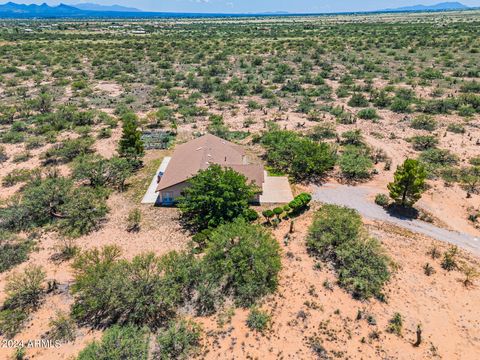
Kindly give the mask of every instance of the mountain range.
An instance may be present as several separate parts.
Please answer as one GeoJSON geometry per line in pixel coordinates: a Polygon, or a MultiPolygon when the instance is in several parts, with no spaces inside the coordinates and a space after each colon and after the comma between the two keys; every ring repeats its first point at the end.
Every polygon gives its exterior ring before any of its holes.
{"type": "Polygon", "coordinates": [[[469,7],[459,2],[445,2],[432,5],[418,5],[402,7],[382,10],[382,11],[393,12],[399,12],[422,11],[436,11],[459,10],[465,10],[469,9],[469,7]]]}
{"type": "Polygon", "coordinates": [[[130,7],[126,7],[118,5],[111,5],[111,6],[95,4],[96,3],[81,3],[79,4],[72,5],[72,6],[78,9],[90,11],[96,11],[117,12],[144,12],[141,10],[136,8],[130,7]]]}
{"type": "MultiPolygon", "coordinates": [[[[287,15],[294,15],[282,12],[257,14],[205,14],[183,13],[147,12],[134,8],[119,6],[120,5],[105,6],[92,3],[83,3],[71,6],[63,4],[56,6],[50,6],[45,3],[38,5],[17,4],[13,2],[9,2],[0,6],[0,18],[58,18],[107,17],[118,18],[141,17],[145,18],[152,17],[192,17],[201,16],[205,17],[222,16],[274,15],[278,16],[287,15]]],[[[458,2],[445,2],[430,6],[420,5],[390,9],[380,10],[376,12],[398,12],[421,11],[432,11],[465,10],[470,8],[458,2]]]]}

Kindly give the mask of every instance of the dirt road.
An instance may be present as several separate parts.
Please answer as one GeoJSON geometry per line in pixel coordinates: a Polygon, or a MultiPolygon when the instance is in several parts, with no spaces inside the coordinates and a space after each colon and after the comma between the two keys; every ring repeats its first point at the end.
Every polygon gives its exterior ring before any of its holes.
{"type": "Polygon", "coordinates": [[[444,229],[423,221],[393,216],[379,206],[374,203],[373,199],[377,191],[373,188],[361,186],[352,186],[332,184],[326,184],[322,186],[314,186],[313,199],[321,202],[340,205],[355,209],[363,216],[367,218],[391,223],[417,233],[423,234],[438,240],[454,244],[475,254],[480,256],[480,238],[464,233],[444,229]]]}

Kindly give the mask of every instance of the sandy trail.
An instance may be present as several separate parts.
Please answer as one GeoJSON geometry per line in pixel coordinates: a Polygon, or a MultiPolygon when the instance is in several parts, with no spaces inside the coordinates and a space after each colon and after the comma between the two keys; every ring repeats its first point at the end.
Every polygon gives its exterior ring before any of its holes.
{"type": "Polygon", "coordinates": [[[460,232],[443,229],[429,223],[418,220],[399,217],[391,215],[384,209],[373,202],[373,198],[377,191],[373,188],[362,186],[354,186],[331,184],[326,184],[322,186],[314,186],[313,199],[321,202],[340,205],[355,209],[363,216],[367,218],[391,223],[417,233],[421,233],[437,240],[454,244],[475,254],[480,256],[480,238],[472,235],[460,232]]]}

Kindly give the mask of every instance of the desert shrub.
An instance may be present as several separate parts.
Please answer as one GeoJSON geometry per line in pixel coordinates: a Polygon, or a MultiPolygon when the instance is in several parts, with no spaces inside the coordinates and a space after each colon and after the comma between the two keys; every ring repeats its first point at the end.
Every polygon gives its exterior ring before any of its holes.
{"type": "Polygon", "coordinates": [[[339,284],[352,293],[355,298],[366,299],[372,296],[382,297],[382,286],[390,279],[389,264],[389,259],[384,253],[378,241],[367,237],[363,229],[360,215],[354,210],[334,205],[324,205],[315,215],[314,220],[309,229],[307,240],[307,245],[310,251],[333,263],[339,276],[339,284]]]}
{"type": "Polygon", "coordinates": [[[36,310],[39,305],[44,291],[43,286],[45,279],[45,273],[40,266],[30,265],[24,269],[24,271],[20,273],[14,273],[7,277],[7,283],[4,290],[7,296],[7,297],[2,308],[9,309],[36,310]]]}
{"type": "Polygon", "coordinates": [[[94,143],[95,139],[88,137],[83,137],[76,139],[72,139],[66,140],[61,143],[56,145],[50,149],[45,152],[42,157],[44,158],[47,163],[67,163],[73,161],[77,157],[83,155],[88,154],[92,152],[91,147],[94,143]]]}
{"type": "Polygon", "coordinates": [[[474,109],[471,105],[467,105],[463,104],[458,109],[458,114],[463,117],[469,117],[473,116],[476,112],[475,107],[474,109]]]}
{"type": "Polygon", "coordinates": [[[178,321],[172,321],[166,329],[160,331],[157,337],[157,350],[154,355],[154,359],[161,360],[183,360],[190,359],[193,355],[197,353],[200,347],[201,331],[200,327],[194,322],[186,320],[182,320],[178,321]]]}
{"type": "Polygon", "coordinates": [[[359,238],[361,233],[361,227],[362,223],[359,215],[355,210],[331,205],[324,205],[320,210],[315,213],[314,221],[309,230],[307,241],[309,249],[314,251],[319,254],[326,254],[332,251],[337,247],[352,240],[359,238]]]}
{"type": "Polygon", "coordinates": [[[371,172],[373,168],[373,163],[371,159],[366,155],[364,150],[354,146],[347,146],[344,150],[340,157],[338,162],[343,176],[349,179],[363,179],[367,178],[371,176],[371,172]]]}
{"type": "Polygon", "coordinates": [[[281,131],[275,130],[267,133],[262,137],[261,142],[267,151],[266,155],[266,159],[269,165],[279,172],[288,173],[293,178],[298,181],[311,180],[323,176],[325,172],[333,168],[335,161],[335,155],[329,145],[324,143],[316,143],[309,139],[301,137],[295,133],[290,131],[281,131]]]}
{"type": "Polygon", "coordinates": [[[230,221],[243,215],[249,206],[249,202],[253,200],[258,190],[255,186],[248,184],[246,177],[231,169],[224,169],[218,165],[212,165],[207,169],[201,171],[191,179],[189,181],[189,185],[184,191],[182,197],[178,198],[178,207],[182,214],[183,221],[190,227],[194,229],[199,230],[217,226],[230,221]]]}
{"type": "Polygon", "coordinates": [[[372,296],[383,297],[382,291],[383,285],[390,279],[389,264],[389,259],[385,254],[379,242],[375,239],[370,238],[360,240],[351,244],[339,247],[336,251],[335,255],[339,263],[343,265],[338,269],[339,281],[340,285],[350,291],[357,298],[364,299],[372,296]]]}
{"type": "Polygon", "coordinates": [[[468,193],[473,194],[478,194],[480,187],[480,166],[475,166],[468,168],[462,168],[459,172],[459,180],[462,186],[468,193]]]}
{"type": "Polygon", "coordinates": [[[401,314],[399,313],[395,313],[393,317],[389,322],[387,329],[388,332],[393,333],[399,336],[401,335],[403,324],[403,319],[401,314]]]}
{"type": "Polygon", "coordinates": [[[457,257],[458,249],[456,246],[452,246],[449,250],[445,252],[441,263],[442,268],[448,271],[450,271],[454,270],[458,268],[458,265],[456,257],[457,257]]]}
{"type": "Polygon", "coordinates": [[[82,323],[94,325],[131,324],[155,328],[169,321],[175,314],[177,306],[186,298],[186,291],[195,277],[192,269],[194,265],[192,256],[173,252],[158,258],[153,253],[149,253],[136,256],[131,262],[119,258],[122,252],[116,247],[108,246],[101,249],[92,249],[81,254],[74,260],[75,282],[71,289],[75,299],[72,309],[72,316],[82,323]]]}
{"type": "Polygon", "coordinates": [[[474,81],[470,81],[463,83],[460,89],[462,92],[467,93],[480,93],[480,82],[474,81]]]}
{"type": "Polygon", "coordinates": [[[325,139],[331,139],[336,137],[337,136],[334,125],[329,123],[330,124],[324,124],[316,125],[311,131],[308,136],[313,140],[317,141],[325,139]]]}
{"type": "Polygon", "coordinates": [[[461,124],[455,123],[451,123],[453,124],[449,124],[447,128],[447,131],[457,134],[461,134],[465,133],[465,127],[461,124]]]}
{"type": "Polygon", "coordinates": [[[480,166],[480,156],[478,156],[470,158],[469,163],[474,166],[480,166]]]}
{"type": "Polygon", "coordinates": [[[5,147],[0,145],[0,164],[6,162],[8,159],[9,158],[6,151],[5,147]]]}
{"type": "Polygon", "coordinates": [[[62,218],[58,220],[58,227],[64,235],[75,238],[88,234],[98,229],[108,212],[108,208],[105,202],[105,192],[102,190],[98,190],[82,187],[78,188],[73,188],[68,195],[68,197],[62,206],[60,207],[62,218]]]}
{"type": "Polygon", "coordinates": [[[15,144],[22,143],[25,139],[24,131],[14,131],[12,128],[11,130],[1,133],[0,137],[0,141],[1,143],[10,144],[15,144]]]}
{"type": "Polygon", "coordinates": [[[387,195],[383,194],[377,194],[375,197],[375,203],[380,206],[384,207],[388,205],[389,203],[389,199],[387,195]]]}
{"type": "Polygon", "coordinates": [[[419,157],[420,163],[421,161],[430,172],[434,172],[446,167],[453,166],[457,165],[458,161],[458,157],[456,155],[445,149],[432,148],[422,152],[419,157]]]}
{"type": "Polygon", "coordinates": [[[274,291],[278,283],[278,276],[281,266],[279,245],[269,232],[260,226],[248,224],[242,219],[237,219],[232,223],[226,224],[219,227],[211,233],[204,257],[199,266],[202,270],[200,285],[204,292],[200,301],[208,300],[212,294],[224,294],[223,296],[233,296],[237,304],[241,306],[248,306],[252,304],[258,299],[274,291]]]}
{"type": "Polygon", "coordinates": [[[360,130],[356,129],[358,130],[350,130],[343,133],[342,134],[342,139],[341,143],[344,145],[347,145],[360,146],[364,145],[364,140],[360,130]]]}
{"type": "Polygon", "coordinates": [[[129,214],[127,218],[127,231],[130,232],[136,232],[140,231],[140,227],[142,216],[140,209],[136,208],[129,212],[129,214]]]}
{"type": "Polygon", "coordinates": [[[363,109],[358,112],[357,115],[360,119],[370,120],[374,120],[379,118],[376,109],[372,108],[365,108],[367,109],[363,109]]]}
{"type": "Polygon", "coordinates": [[[29,316],[29,314],[21,309],[15,309],[13,310],[7,309],[5,310],[0,310],[0,335],[9,338],[13,338],[17,334],[23,329],[25,323],[29,316]]]}
{"type": "Polygon", "coordinates": [[[0,273],[7,271],[19,264],[22,263],[28,259],[28,256],[34,245],[33,241],[27,240],[22,240],[18,238],[6,231],[0,230],[0,273]]]}
{"type": "Polygon", "coordinates": [[[94,187],[111,186],[118,190],[123,191],[126,179],[132,174],[133,169],[131,164],[127,159],[115,157],[109,159],[105,159],[99,156],[93,155],[85,155],[77,158],[73,165],[72,175],[74,179],[82,181],[88,181],[89,184],[94,187]]]}
{"type": "Polygon", "coordinates": [[[411,125],[412,129],[423,130],[434,131],[437,127],[437,123],[435,119],[433,117],[426,115],[420,115],[412,120],[411,125]]]}
{"type": "Polygon", "coordinates": [[[103,333],[101,341],[91,343],[83,350],[79,353],[77,360],[148,360],[148,333],[144,330],[131,326],[127,326],[123,327],[119,326],[114,326],[103,333]]]}
{"type": "Polygon", "coordinates": [[[250,330],[252,330],[257,331],[261,333],[265,331],[268,327],[271,321],[271,315],[266,312],[261,310],[256,307],[252,307],[250,310],[246,323],[250,330]]]}
{"type": "Polygon", "coordinates": [[[420,136],[415,136],[409,139],[409,140],[412,144],[413,148],[418,151],[423,151],[428,149],[433,148],[438,144],[438,139],[436,136],[428,135],[418,135],[420,136]]]}
{"type": "Polygon", "coordinates": [[[49,225],[53,225],[69,236],[78,236],[86,234],[96,229],[108,210],[105,203],[106,195],[105,191],[79,187],[75,187],[70,179],[64,178],[55,173],[50,173],[45,179],[37,178],[25,187],[20,201],[0,209],[0,227],[18,231],[49,225]]]}
{"type": "Polygon", "coordinates": [[[367,100],[363,94],[359,93],[354,93],[348,102],[348,105],[352,107],[367,107],[369,104],[368,100],[367,100]]]}
{"type": "Polygon", "coordinates": [[[6,294],[6,298],[3,305],[0,309],[0,335],[10,338],[14,336],[21,331],[25,322],[28,318],[29,314],[37,309],[42,299],[44,292],[43,284],[45,280],[45,274],[43,270],[40,266],[31,265],[25,268],[23,272],[10,274],[7,278],[7,282],[4,289],[6,294]]]}
{"type": "Polygon", "coordinates": [[[390,105],[391,112],[392,111],[396,113],[407,113],[411,112],[411,102],[408,100],[403,99],[399,98],[395,97],[397,98],[394,98],[390,105]]]}
{"type": "Polygon", "coordinates": [[[47,338],[54,341],[71,342],[75,340],[76,336],[76,326],[75,321],[66,314],[62,312],[57,312],[54,318],[51,319],[49,323],[50,328],[47,334],[47,338]]]}

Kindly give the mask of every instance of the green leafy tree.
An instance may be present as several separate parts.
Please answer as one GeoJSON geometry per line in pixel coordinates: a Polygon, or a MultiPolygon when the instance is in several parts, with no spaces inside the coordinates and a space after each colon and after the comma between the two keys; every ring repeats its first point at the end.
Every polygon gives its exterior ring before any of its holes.
{"type": "Polygon", "coordinates": [[[212,165],[207,169],[201,171],[191,179],[189,181],[189,185],[184,191],[183,196],[178,199],[178,206],[187,225],[197,230],[201,230],[211,227],[215,227],[221,224],[231,221],[236,218],[243,215],[248,208],[250,202],[258,191],[256,187],[247,183],[246,177],[229,168],[225,169],[218,165],[212,165]]]}
{"type": "Polygon", "coordinates": [[[394,175],[394,181],[388,184],[388,188],[390,192],[390,197],[398,204],[402,206],[411,206],[420,199],[422,194],[425,189],[425,181],[427,174],[425,169],[419,162],[418,160],[410,159],[406,159],[404,163],[398,167],[394,175]]]}
{"type": "Polygon", "coordinates": [[[119,151],[120,156],[134,160],[135,162],[139,160],[144,154],[144,147],[143,142],[141,139],[141,133],[138,129],[139,124],[138,123],[136,115],[132,113],[126,113],[122,115],[123,126],[122,131],[122,136],[119,142],[119,151]]]}

